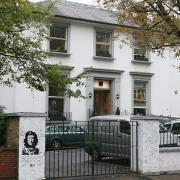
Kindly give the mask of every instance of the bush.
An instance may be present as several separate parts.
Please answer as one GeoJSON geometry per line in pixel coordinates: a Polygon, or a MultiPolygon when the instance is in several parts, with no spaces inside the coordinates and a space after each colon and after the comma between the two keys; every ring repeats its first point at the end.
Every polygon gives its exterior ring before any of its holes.
{"type": "Polygon", "coordinates": [[[4,146],[6,141],[6,128],[5,115],[3,111],[3,109],[0,105],[0,147],[4,146]]]}

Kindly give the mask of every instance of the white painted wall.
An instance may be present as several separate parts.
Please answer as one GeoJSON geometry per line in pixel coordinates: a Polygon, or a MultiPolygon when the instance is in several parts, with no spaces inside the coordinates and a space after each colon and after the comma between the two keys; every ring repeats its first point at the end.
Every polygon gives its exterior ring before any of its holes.
{"type": "MultiPolygon", "coordinates": [[[[138,149],[137,147],[138,153],[138,171],[143,174],[148,175],[158,175],[161,173],[175,173],[180,172],[180,147],[169,147],[159,148],[160,139],[159,130],[159,123],[158,119],[150,117],[132,117],[133,120],[138,122],[138,149]]],[[[136,158],[134,158],[134,160],[132,164],[131,165],[131,170],[136,171],[136,158]]],[[[136,157],[136,151],[132,150],[133,155],[131,155],[136,157]]],[[[133,137],[135,143],[136,140],[135,133],[133,137]]],[[[136,131],[131,131],[134,132],[136,131]]]]}
{"type": "Polygon", "coordinates": [[[139,121],[137,118],[138,123],[138,171],[144,174],[149,175],[159,174],[159,121],[155,119],[154,119],[139,117],[139,121]]]}
{"type": "Polygon", "coordinates": [[[159,157],[160,171],[161,173],[168,172],[166,173],[171,173],[180,172],[180,150],[179,146],[178,148],[172,147],[174,148],[164,148],[160,149],[159,157]]]}
{"type": "Polygon", "coordinates": [[[19,128],[20,129],[19,134],[19,154],[18,173],[18,179],[21,180],[37,180],[44,179],[45,177],[45,127],[46,117],[20,117],[19,128]],[[29,151],[27,146],[26,146],[24,142],[26,138],[26,134],[28,137],[29,132],[34,133],[38,136],[37,137],[38,141],[36,147],[35,145],[36,151],[35,153],[29,151]]]}
{"type": "MultiPolygon", "coordinates": [[[[96,68],[120,70],[124,71],[120,77],[121,81],[120,87],[121,91],[119,92],[120,96],[120,108],[125,109],[132,113],[132,78],[129,72],[133,71],[154,73],[151,80],[151,114],[159,115],[163,114],[164,115],[180,116],[179,106],[180,98],[180,74],[172,65],[176,66],[180,65],[180,61],[176,60],[168,55],[164,59],[151,53],[150,59],[152,63],[150,64],[135,64],[131,62],[132,58],[132,50],[130,46],[124,45],[121,49],[119,46],[121,45],[119,41],[115,39],[114,46],[114,54],[115,60],[107,62],[93,59],[94,53],[94,26],[86,23],[72,22],[70,26],[70,51],[71,55],[67,57],[58,56],[54,56],[47,60],[52,64],[59,64],[70,66],[75,66],[71,73],[72,77],[82,72],[84,68],[91,67],[96,68]]],[[[46,93],[40,93],[36,91],[31,92],[31,91],[26,89],[24,85],[17,85],[16,88],[6,89],[2,87],[0,89],[0,104],[1,104],[7,107],[7,112],[45,112],[47,111],[46,107],[47,99],[46,93]]],[[[82,99],[81,100],[72,98],[70,101],[70,110],[72,113],[73,120],[86,120],[86,100],[82,99]]],[[[86,95],[86,89],[84,86],[81,90],[83,95],[86,95]]],[[[77,88],[74,84],[71,89],[76,90],[77,88]]]]}

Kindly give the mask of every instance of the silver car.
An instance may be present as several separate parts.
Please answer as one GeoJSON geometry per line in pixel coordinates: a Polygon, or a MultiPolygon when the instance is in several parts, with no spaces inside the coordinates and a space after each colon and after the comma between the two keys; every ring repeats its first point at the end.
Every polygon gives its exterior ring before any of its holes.
{"type": "Polygon", "coordinates": [[[91,118],[88,125],[88,129],[85,136],[86,140],[86,142],[85,151],[89,154],[94,156],[95,160],[100,160],[100,159],[105,157],[120,158],[130,159],[130,143],[131,137],[130,132],[131,134],[130,118],[129,116],[111,115],[106,115],[104,116],[98,116],[91,118]]]}
{"type": "Polygon", "coordinates": [[[180,145],[180,120],[174,120],[164,124],[164,125],[163,127],[160,123],[160,147],[175,147],[180,145]]]}

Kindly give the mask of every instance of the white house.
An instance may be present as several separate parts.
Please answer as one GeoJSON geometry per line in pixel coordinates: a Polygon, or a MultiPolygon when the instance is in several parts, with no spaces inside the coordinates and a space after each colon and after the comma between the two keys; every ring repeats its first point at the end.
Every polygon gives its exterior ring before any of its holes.
{"type": "MultiPolygon", "coordinates": [[[[137,45],[132,46],[128,45],[122,45],[118,38],[113,38],[117,35],[113,30],[118,26],[116,16],[105,10],[92,6],[64,1],[58,1],[56,5],[53,24],[50,30],[51,41],[45,44],[49,50],[53,52],[48,61],[49,64],[60,64],[66,67],[66,76],[73,77],[87,69],[91,69],[87,78],[83,79],[85,86],[80,88],[82,94],[88,97],[85,99],[79,99],[62,97],[56,96],[56,93],[51,89],[47,92],[32,91],[26,88],[24,84],[15,84],[13,88],[0,87],[0,104],[6,107],[6,113],[17,112],[36,112],[47,113],[50,118],[57,119],[87,120],[93,114],[112,114],[116,112],[117,108],[124,110],[132,114],[137,114],[146,115],[150,114],[157,115],[163,115],[180,116],[180,73],[176,67],[180,65],[180,61],[168,52],[162,57],[150,52],[144,52],[140,50],[141,47],[137,45]]],[[[70,87],[75,91],[79,89],[75,84],[70,87]]],[[[128,34],[122,33],[118,35],[124,39],[128,34]]]]}

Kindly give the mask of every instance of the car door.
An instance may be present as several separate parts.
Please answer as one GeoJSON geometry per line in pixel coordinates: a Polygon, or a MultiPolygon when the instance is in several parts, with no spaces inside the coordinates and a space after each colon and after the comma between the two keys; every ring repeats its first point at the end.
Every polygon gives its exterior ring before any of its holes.
{"type": "Polygon", "coordinates": [[[79,126],[71,126],[68,133],[69,141],[72,145],[74,145],[84,143],[85,133],[84,129],[79,126]]]}
{"type": "Polygon", "coordinates": [[[130,123],[127,121],[122,121],[124,120],[120,121],[119,125],[118,140],[118,156],[121,157],[126,157],[124,158],[130,157],[130,141],[131,135],[130,137],[131,128],[130,123]]]}

